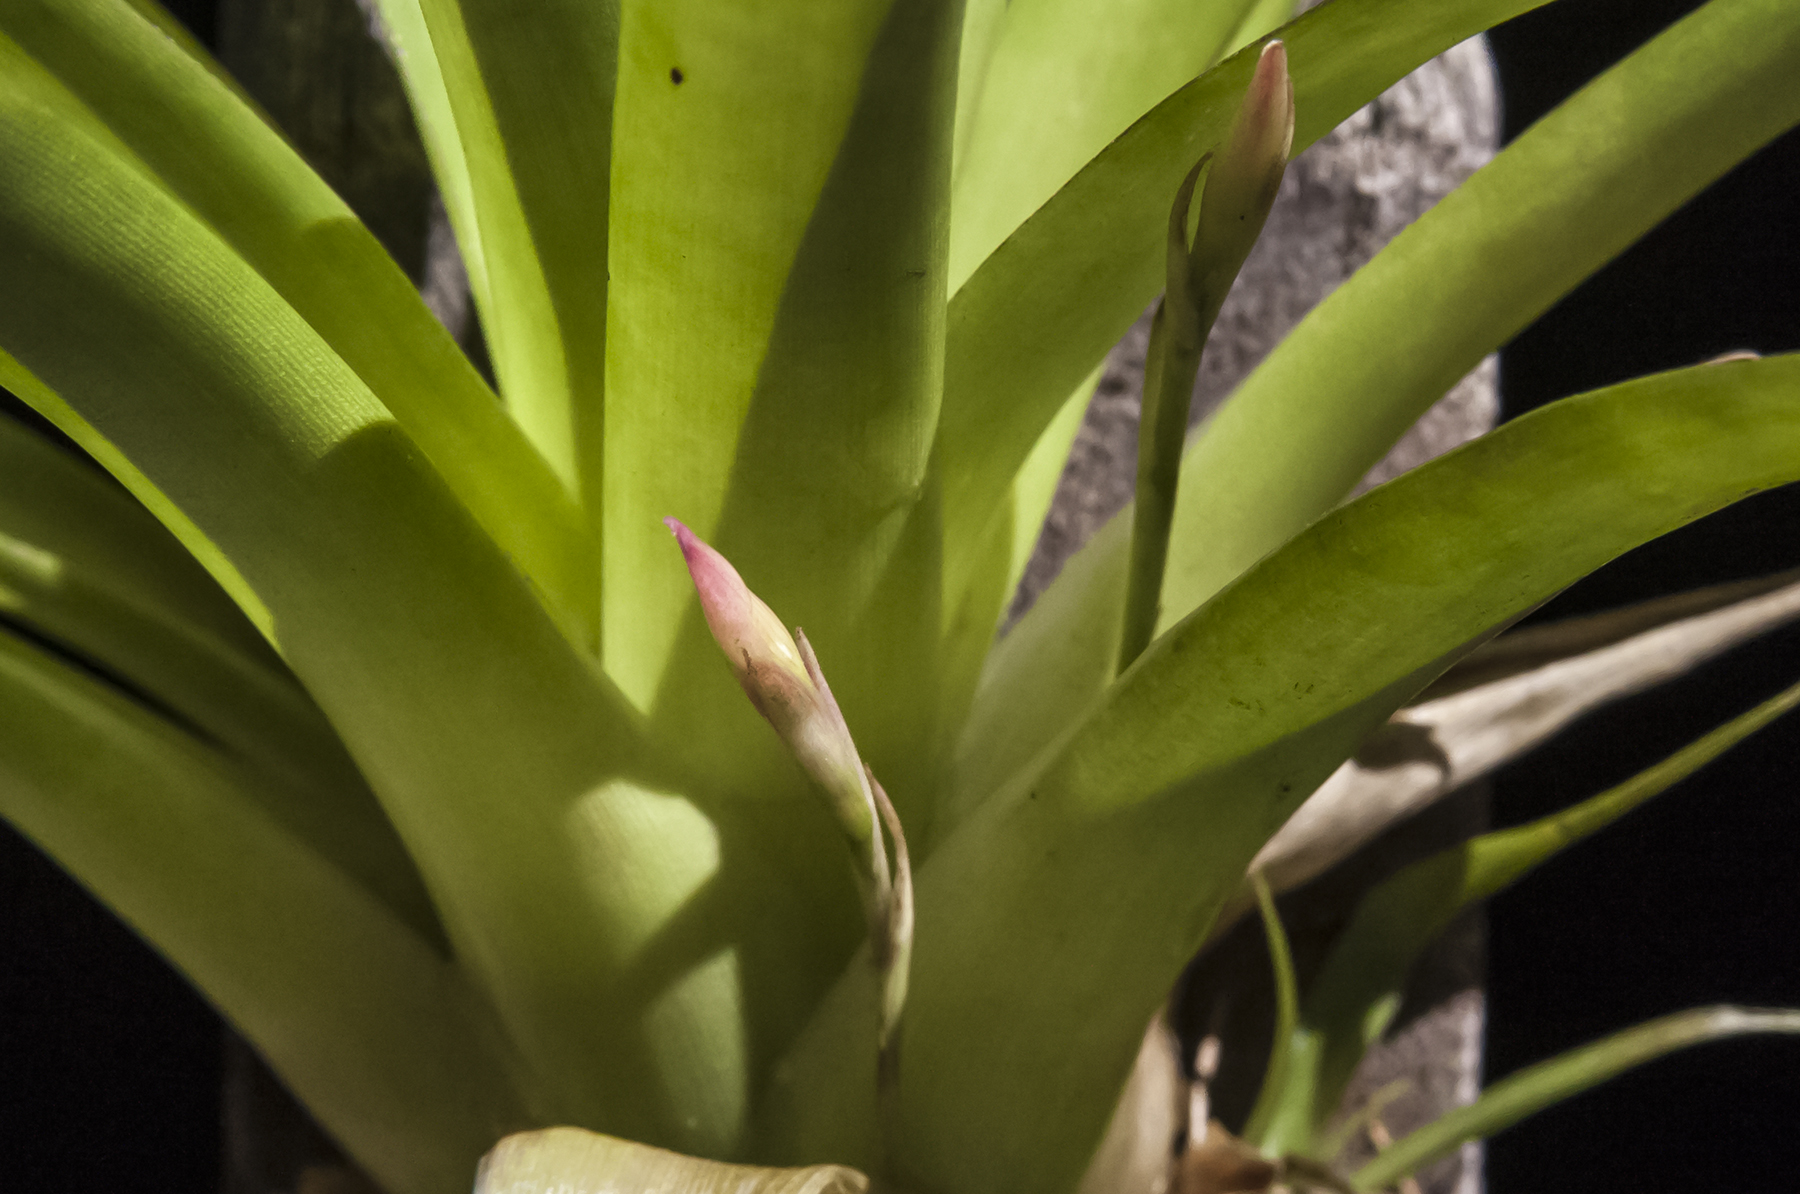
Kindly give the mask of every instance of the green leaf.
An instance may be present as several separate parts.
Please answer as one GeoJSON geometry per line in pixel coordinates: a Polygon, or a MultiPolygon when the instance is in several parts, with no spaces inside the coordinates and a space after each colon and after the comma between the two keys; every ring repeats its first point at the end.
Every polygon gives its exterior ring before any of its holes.
{"type": "Polygon", "coordinates": [[[957,75],[957,108],[954,128],[952,161],[953,175],[961,167],[980,107],[985,78],[1004,23],[1008,4],[1007,0],[965,0],[957,75]]]}
{"type": "Polygon", "coordinates": [[[959,160],[952,220],[951,275],[959,284],[1017,228],[1125,130],[1173,92],[1212,66],[1254,0],[1016,0],[1008,4],[980,88],[966,147],[959,160]]]}
{"type": "Polygon", "coordinates": [[[23,0],[0,9],[0,27],[52,73],[86,109],[70,117],[100,120],[163,186],[216,231],[301,315],[391,411],[482,525],[530,577],[575,642],[592,645],[598,630],[597,564],[578,508],[390,258],[348,208],[207,62],[124,2],[102,0],[23,0]]]}
{"type": "MultiPolygon", "coordinates": [[[[1484,354],[1628,241],[1790,119],[1766,95],[1794,96],[1783,84],[1783,42],[1758,30],[1757,0],[1722,0],[1731,10],[1709,8],[1669,31],[1679,51],[1716,57],[1722,64],[1703,75],[1658,39],[1589,88],[1574,107],[1558,110],[1407,231],[1310,315],[1214,418],[1184,464],[1162,603],[1164,625],[1196,607],[1205,594],[1336,503],[1413,419],[1484,354]],[[1751,30],[1728,40],[1714,28],[1722,19],[1751,30]],[[1738,63],[1738,41],[1757,45],[1757,55],[1738,63]],[[1334,460],[1347,478],[1341,482],[1318,462],[1334,460]],[[1711,136],[1713,121],[1728,121],[1730,135],[1711,136]],[[1638,125],[1639,110],[1661,118],[1638,125]]],[[[1028,664],[1002,669],[998,651],[976,707],[990,738],[1043,744],[1111,678],[1087,656],[1060,661],[1053,681],[1028,664]]],[[[1125,559],[1108,527],[1074,558],[1061,578],[1014,631],[1057,650],[1115,635],[1110,591],[1124,588],[1125,559]],[[1075,575],[1093,596],[1054,596],[1075,575]]],[[[1317,115],[1308,105],[1298,31],[1333,10],[1348,12],[1341,1],[1303,16],[1289,31],[1300,117],[1296,150],[1317,115]]],[[[957,395],[949,384],[942,427],[951,428],[957,395]]],[[[1782,28],[1795,26],[1794,13],[1779,4],[1782,28]]],[[[958,331],[953,307],[950,353],[955,360],[958,331]]],[[[1041,350],[1020,358],[1030,365],[1046,359],[1041,350]]],[[[945,547],[953,569],[956,540],[945,547]]]]}
{"type": "Polygon", "coordinates": [[[1115,676],[1123,625],[1131,514],[1129,509],[1108,522],[1067,562],[1056,580],[988,655],[958,742],[938,828],[941,836],[993,796],[1046,746],[1069,731],[1115,676]]]}
{"type": "MultiPolygon", "coordinates": [[[[1292,1113],[1266,1145],[1275,1152],[1309,1152],[1313,1135],[1333,1115],[1363,1053],[1384,1035],[1400,1005],[1402,989],[1419,955],[1467,908],[1498,893],[1555,854],[1603,828],[1690,775],[1751,734],[1800,704],[1800,685],[1795,685],[1620,785],[1571,807],[1515,828],[1483,834],[1405,868],[1367,893],[1334,945],[1308,994],[1294,1039],[1307,1038],[1304,1052],[1316,1071],[1296,1082],[1307,1097],[1289,1102],[1292,1113]]],[[[1265,1098],[1276,1101],[1284,1092],[1265,1092],[1265,1098]]]]}
{"type": "Polygon", "coordinates": [[[1219,57],[1224,58],[1235,54],[1253,42],[1260,41],[1295,16],[1296,0],[1254,0],[1232,33],[1219,57]]]}
{"type": "Polygon", "coordinates": [[[466,1187],[470,1166],[496,1135],[539,1119],[517,1084],[516,1067],[489,1011],[448,961],[360,886],[268,815],[254,776],[159,717],[4,631],[0,633],[0,811],[181,969],[256,1046],[334,1136],[393,1194],[446,1194],[466,1187]]]}
{"type": "Polygon", "coordinates": [[[865,1194],[870,1184],[863,1174],[839,1165],[822,1165],[799,1169],[774,1169],[728,1164],[692,1157],[578,1129],[562,1127],[509,1135],[481,1160],[473,1194],[566,1194],[570,1191],[604,1190],[616,1194],[865,1194]]]}
{"type": "MultiPolygon", "coordinates": [[[[714,542],[738,450],[739,429],[751,407],[790,272],[855,112],[864,71],[891,4],[885,0],[825,4],[804,0],[725,8],[709,0],[627,0],[621,18],[617,108],[631,115],[616,127],[611,207],[608,386],[619,398],[607,405],[603,654],[609,674],[640,709],[654,705],[684,616],[691,616],[686,574],[660,523],[671,514],[714,542]],[[746,113],[754,113],[756,136],[745,136],[746,113]]],[[[765,592],[772,580],[747,569],[747,581],[765,592]]]]}
{"type": "Polygon", "coordinates": [[[465,259],[501,393],[515,419],[564,481],[597,517],[602,491],[613,110],[620,18],[617,0],[549,0],[523,8],[500,0],[376,0],[465,259]]]}
{"type": "MultiPolygon", "coordinates": [[[[997,711],[993,694],[1000,688],[990,680],[996,657],[1002,653],[1014,668],[1029,668],[1053,690],[1060,673],[1055,656],[1064,643],[1040,644],[1037,652],[1013,642],[1016,630],[995,643],[996,614],[1004,616],[1041,538],[1074,443],[1104,366],[1091,373],[1068,399],[1042,435],[1015,479],[1007,500],[1010,519],[996,520],[989,530],[994,542],[978,554],[983,564],[960,595],[947,593],[940,679],[938,749],[941,766],[929,819],[919,829],[938,835],[1019,764],[1034,743],[992,737],[983,732],[995,719],[1005,723],[1009,734],[1029,733],[1044,724],[1013,704],[997,711]]],[[[1035,698],[1047,690],[1026,685],[1020,687],[1035,698]]],[[[921,831],[917,838],[928,847],[932,839],[921,831]]],[[[1068,719],[1049,723],[1046,733],[1068,719]]]]}
{"type": "MultiPolygon", "coordinates": [[[[966,277],[952,271],[943,410],[937,439],[947,521],[945,559],[952,593],[958,589],[982,540],[982,530],[1032,444],[1074,385],[1119,339],[1162,287],[1167,206],[1184,172],[1221,138],[1249,83],[1258,51],[1249,47],[1163,101],[1112,143],[1009,236],[966,277]]],[[[1310,11],[1279,32],[1288,47],[1297,111],[1293,152],[1299,152],[1416,66],[1477,32],[1544,2],[1540,0],[1335,0],[1310,11]]]]}
{"type": "Polygon", "coordinates": [[[1426,409],[1482,359],[1608,260],[1757,148],[1800,120],[1800,8],[1784,0],[1714,0],[1639,49],[1521,136],[1317,307],[1268,357],[1213,419],[1186,458],[1163,597],[1164,628],[1339,501],[1426,409]]]}
{"type": "Polygon", "coordinates": [[[453,945],[518,1040],[548,1114],[727,1149],[736,1130],[743,1055],[726,1046],[743,1022],[724,942],[683,939],[684,957],[652,975],[629,972],[638,955],[717,869],[721,830],[687,799],[656,790],[663,779],[640,765],[625,779],[635,735],[615,693],[559,632],[512,564],[461,507],[401,428],[327,345],[224,243],[102,138],[66,119],[22,61],[7,61],[0,85],[0,253],[12,271],[0,303],[0,343],[107,440],[223,553],[268,612],[283,656],[332,721],[418,863],[453,945]]]}
{"type": "Polygon", "coordinates": [[[441,942],[442,932],[413,862],[322,714],[253,628],[174,539],[147,512],[100,475],[9,420],[0,420],[0,613],[124,681],[261,775],[256,791],[270,817],[377,896],[426,941],[441,942]]]}
{"type": "MultiPolygon", "coordinates": [[[[1800,478],[1800,357],[1781,357],[1663,374],[1554,404],[1377,489],[1318,522],[1152,646],[1075,728],[947,837],[921,868],[903,1098],[906,1147],[903,1173],[946,1192],[1034,1190],[1072,1183],[1096,1141],[1146,1020],[1267,837],[1370,731],[1470,646],[1617,554],[1756,490],[1800,478]],[[1056,1093],[1027,1103],[1005,1096],[1022,1088],[1056,1093]]],[[[860,967],[852,967],[793,1055],[776,1092],[782,1156],[859,1155],[861,1076],[845,1062],[860,967]]]]}
{"type": "Polygon", "coordinates": [[[1076,439],[1105,367],[1097,366],[1070,395],[1041,435],[1013,481],[1011,495],[1012,523],[1005,595],[1011,600],[1038,543],[1076,439]]]}
{"type": "Polygon", "coordinates": [[[1401,1139],[1351,1176],[1352,1183],[1358,1190],[1379,1190],[1468,1141],[1489,1136],[1546,1107],[1665,1054],[1697,1044],[1751,1034],[1800,1034],[1800,1011],[1753,1009],[1719,1006],[1678,1013],[1649,1021],[1516,1073],[1490,1087],[1474,1104],[1457,1109],[1401,1139]]]}
{"type": "MultiPolygon", "coordinates": [[[[793,262],[743,426],[714,542],[785,622],[806,628],[862,753],[911,824],[925,804],[934,761],[919,746],[932,736],[939,635],[936,506],[924,480],[941,385],[944,303],[943,261],[960,5],[950,0],[897,0],[870,52],[855,110],[793,262]]],[[[691,615],[655,704],[655,721],[717,785],[755,788],[744,764],[767,735],[742,717],[742,695],[723,678],[705,629],[691,615]]]]}

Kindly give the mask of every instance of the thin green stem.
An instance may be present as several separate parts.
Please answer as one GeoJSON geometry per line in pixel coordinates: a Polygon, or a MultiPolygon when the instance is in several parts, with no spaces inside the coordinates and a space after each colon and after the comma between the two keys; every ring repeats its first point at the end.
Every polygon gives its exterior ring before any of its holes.
{"type": "Polygon", "coordinates": [[[1124,624],[1117,670],[1122,673],[1150,643],[1160,614],[1160,599],[1191,397],[1211,317],[1192,301],[1187,226],[1194,188],[1211,154],[1202,157],[1179,185],[1169,218],[1167,248],[1167,289],[1152,319],[1139,428],[1136,482],[1124,624]]]}
{"type": "Polygon", "coordinates": [[[1260,1146],[1281,1103],[1291,1069],[1291,1052],[1299,1017],[1297,985],[1291,950],[1267,881],[1260,871],[1251,871],[1249,880],[1255,891],[1262,916],[1275,980],[1276,1018],[1270,1055],[1259,1096],[1244,1131],[1244,1139],[1260,1146]]]}

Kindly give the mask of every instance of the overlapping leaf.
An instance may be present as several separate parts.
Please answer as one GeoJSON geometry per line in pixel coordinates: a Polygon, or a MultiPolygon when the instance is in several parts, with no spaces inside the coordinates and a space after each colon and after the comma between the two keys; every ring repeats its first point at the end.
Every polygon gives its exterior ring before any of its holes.
{"type": "MultiPolygon", "coordinates": [[[[1757,489],[1800,478],[1800,358],[1710,366],[1641,380],[1548,407],[1373,492],[1316,524],[1156,643],[1064,740],[947,838],[921,870],[904,1101],[909,1172],[946,1190],[1026,1190],[1072,1183],[1098,1135],[1145,1021],[1264,839],[1367,733],[1464,649],[1615,554],[1757,489]],[[1022,1085],[1051,1094],[1024,1104],[1004,1096],[1022,1085]]],[[[866,1086],[843,1058],[854,967],[787,1069],[785,1155],[859,1155],[858,1116],[845,1110],[866,1086]]]]}
{"type": "Polygon", "coordinates": [[[355,1151],[393,1194],[445,1194],[466,1187],[468,1171],[496,1134],[537,1120],[492,1014],[448,960],[355,881],[262,811],[256,778],[158,717],[8,633],[0,636],[0,811],[150,941],[252,1039],[334,1135],[355,1151]]]}
{"type": "Polygon", "coordinates": [[[558,632],[519,573],[473,521],[354,372],[224,242],[136,167],[105,134],[70,118],[46,80],[10,60],[0,90],[0,250],[14,270],[0,306],[0,343],[40,380],[75,412],[136,469],[124,479],[148,484],[215,544],[268,612],[275,642],[338,730],[417,861],[458,954],[493,1000],[532,1066],[532,1081],[556,1114],[667,1137],[695,1118],[722,1139],[734,1128],[711,1123],[717,1104],[682,1108],[682,1099],[708,1097],[731,1059],[705,1043],[740,1018],[732,983],[682,970],[663,980],[700,982],[626,1034],[601,1009],[618,999],[635,1011],[662,991],[622,988],[627,942],[650,938],[679,908],[666,886],[632,886],[671,855],[701,860],[717,845],[714,826],[682,798],[653,799],[614,782],[626,765],[630,728],[609,688],[558,632]],[[594,851],[610,856],[607,884],[591,881],[594,851]],[[650,1060],[658,1049],[705,1075],[650,1060]]]}
{"type": "Polygon", "coordinates": [[[0,28],[49,70],[135,157],[151,176],[217,232],[300,314],[392,412],[487,531],[516,560],[576,642],[592,644],[596,631],[595,567],[579,511],[543,460],[495,402],[491,393],[382,247],[332,191],[197,52],[122,0],[17,0],[0,9],[0,28]]]}
{"type": "MultiPolygon", "coordinates": [[[[1613,253],[1764,141],[1800,118],[1800,96],[1783,83],[1800,63],[1800,10],[1768,0],[1717,0],[1622,62],[1508,148],[1448,199],[1413,225],[1309,316],[1215,416],[1184,462],[1162,605],[1164,627],[1200,603],[1209,592],[1338,502],[1411,421],[1479,359],[1613,253]]],[[[1039,648],[996,651],[972,715],[1020,761],[1042,746],[1111,679],[1098,651],[1075,648],[1116,635],[1127,534],[1114,520],[1072,561],[1059,581],[1016,630],[1039,648]]],[[[979,801],[1003,769],[984,762],[979,779],[957,778],[958,802],[979,801]]],[[[1304,53],[1294,48],[1296,96],[1305,95],[1304,53]]],[[[1305,126],[1318,116],[1300,97],[1299,118],[1305,126]]],[[[946,395],[945,426],[952,420],[953,386],[946,395]]]]}

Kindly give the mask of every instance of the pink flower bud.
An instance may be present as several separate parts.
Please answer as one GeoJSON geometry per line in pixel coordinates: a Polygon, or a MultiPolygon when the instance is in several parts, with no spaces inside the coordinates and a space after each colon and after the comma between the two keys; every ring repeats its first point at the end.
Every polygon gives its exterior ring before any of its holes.
{"type": "Polygon", "coordinates": [[[772,610],[749,589],[731,563],[674,517],[663,519],[681,548],[708,626],[753,706],[772,725],[810,777],[829,797],[841,826],[855,842],[868,842],[873,827],[873,802],[864,784],[862,763],[841,714],[821,676],[810,670],[796,641],[772,610]]]}

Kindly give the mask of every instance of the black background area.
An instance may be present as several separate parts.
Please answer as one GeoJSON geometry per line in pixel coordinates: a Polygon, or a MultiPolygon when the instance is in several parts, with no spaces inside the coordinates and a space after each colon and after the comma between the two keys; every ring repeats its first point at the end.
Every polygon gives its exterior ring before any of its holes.
{"type": "MultiPolygon", "coordinates": [[[[1490,1079],[1641,1019],[1701,1004],[1800,1005],[1800,902],[1793,863],[1800,846],[1800,722],[1781,721],[1625,821],[1555,860],[1490,909],[1488,1071],[1490,1079]]],[[[1523,332],[1502,354],[1502,391],[1508,417],[1571,393],[1747,347],[1766,353],[1800,349],[1800,136],[1789,133],[1715,185],[1523,332]]],[[[1494,1194],[1563,1190],[1669,1191],[1800,1189],[1800,1040],[1761,1038],[1704,1046],[1647,1067],[1529,1120],[1489,1142],[1488,1182],[1494,1194]]],[[[1800,632],[1787,632],[1742,649],[1667,688],[1605,711],[1498,778],[1495,823],[1516,824],[1601,790],[1800,678],[1800,632]]],[[[1800,564],[1800,493],[1791,488],[1760,496],[1632,553],[1569,591],[1538,616],[1552,618],[1800,564]]],[[[1566,0],[1513,21],[1490,36],[1503,81],[1509,139],[1577,88],[1698,4],[1664,0],[1566,0]]]]}
{"type": "MultiPolygon", "coordinates": [[[[1800,1005],[1800,918],[1792,860],[1800,837],[1800,724],[1780,723],[1612,830],[1546,867],[1492,907],[1488,1071],[1495,1076],[1651,1015],[1713,1001],[1800,1005]]],[[[11,830],[0,828],[0,1173],[0,1185],[21,1190],[206,1191],[217,1186],[219,1022],[157,957],[11,830]]],[[[1800,139],[1791,134],[1733,173],[1535,323],[1503,353],[1503,391],[1509,415],[1584,389],[1744,347],[1770,352],[1800,348],[1800,139]]],[[[1796,1189],[1800,1179],[1800,1042],[1760,1040],[1709,1046],[1657,1064],[1544,1114],[1490,1142],[1489,1185],[1496,1194],[1565,1190],[1796,1189]]],[[[1602,713],[1499,779],[1495,821],[1509,825],[1566,804],[1620,779],[1800,676],[1800,631],[1745,648],[1671,688],[1602,713]]],[[[1682,0],[1565,0],[1497,29],[1491,41],[1502,72],[1509,136],[1696,4],[1682,0]]],[[[1797,495],[1787,490],[1758,498],[1629,556],[1563,596],[1540,616],[1567,614],[1800,564],[1797,495]]],[[[204,39],[212,34],[211,4],[198,0],[172,7],[204,39]]]]}

